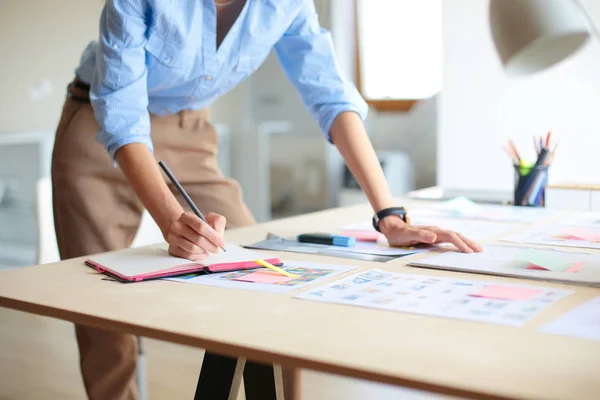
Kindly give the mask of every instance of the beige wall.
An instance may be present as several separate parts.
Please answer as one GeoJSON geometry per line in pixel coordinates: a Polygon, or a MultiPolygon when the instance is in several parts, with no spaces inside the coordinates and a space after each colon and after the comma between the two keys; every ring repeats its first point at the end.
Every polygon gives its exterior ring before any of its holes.
{"type": "Polygon", "coordinates": [[[41,131],[54,131],[61,111],[66,85],[73,76],[73,72],[79,60],[81,53],[89,41],[97,36],[99,15],[103,0],[0,0],[0,90],[0,132],[41,131]],[[43,80],[49,81],[53,89],[47,96],[37,101],[30,97],[30,88],[43,80]]]}

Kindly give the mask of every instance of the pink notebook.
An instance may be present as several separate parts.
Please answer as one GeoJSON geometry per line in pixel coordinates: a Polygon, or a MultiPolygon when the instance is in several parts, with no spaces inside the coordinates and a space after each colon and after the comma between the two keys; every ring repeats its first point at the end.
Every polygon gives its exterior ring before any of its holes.
{"type": "Polygon", "coordinates": [[[271,257],[233,244],[226,245],[226,252],[220,252],[211,256],[204,260],[196,262],[168,255],[167,244],[158,246],[134,248],[91,256],[85,263],[100,272],[113,277],[123,282],[136,282],[193,273],[215,273],[257,268],[262,268],[253,260],[261,259],[275,265],[283,265],[278,258],[271,257]]]}

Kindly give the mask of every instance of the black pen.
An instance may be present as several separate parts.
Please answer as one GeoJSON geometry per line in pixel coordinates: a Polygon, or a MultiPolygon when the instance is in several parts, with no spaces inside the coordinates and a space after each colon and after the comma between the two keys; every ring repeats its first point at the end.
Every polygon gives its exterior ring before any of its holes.
{"type": "MultiPolygon", "coordinates": [[[[207,221],[204,216],[187,193],[174,175],[166,165],[163,161],[159,161],[159,165],[184,198],[195,214],[197,216],[203,221],[207,224],[207,221]]],[[[219,247],[225,252],[227,251],[223,247],[219,247]]]]}

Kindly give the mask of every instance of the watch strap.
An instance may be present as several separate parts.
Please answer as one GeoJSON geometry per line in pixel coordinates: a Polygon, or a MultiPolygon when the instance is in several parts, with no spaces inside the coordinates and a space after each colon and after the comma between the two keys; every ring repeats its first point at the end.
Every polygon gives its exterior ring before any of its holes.
{"type": "Polygon", "coordinates": [[[395,215],[400,217],[404,222],[407,222],[407,215],[405,207],[392,207],[381,210],[374,215],[372,221],[374,229],[380,232],[379,224],[380,220],[389,216],[395,215]]]}

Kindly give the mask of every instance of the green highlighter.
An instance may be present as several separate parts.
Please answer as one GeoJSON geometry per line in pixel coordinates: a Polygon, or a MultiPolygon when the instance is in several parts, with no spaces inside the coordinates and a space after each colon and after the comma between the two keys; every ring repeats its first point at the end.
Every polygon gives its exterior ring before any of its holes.
{"type": "Polygon", "coordinates": [[[297,235],[297,240],[300,242],[307,243],[329,245],[345,247],[351,247],[356,244],[356,240],[354,237],[338,235],[323,233],[309,233],[305,234],[297,235]]]}
{"type": "Polygon", "coordinates": [[[529,174],[531,170],[533,164],[531,162],[521,158],[519,168],[519,173],[521,176],[525,176],[529,174]]]}

